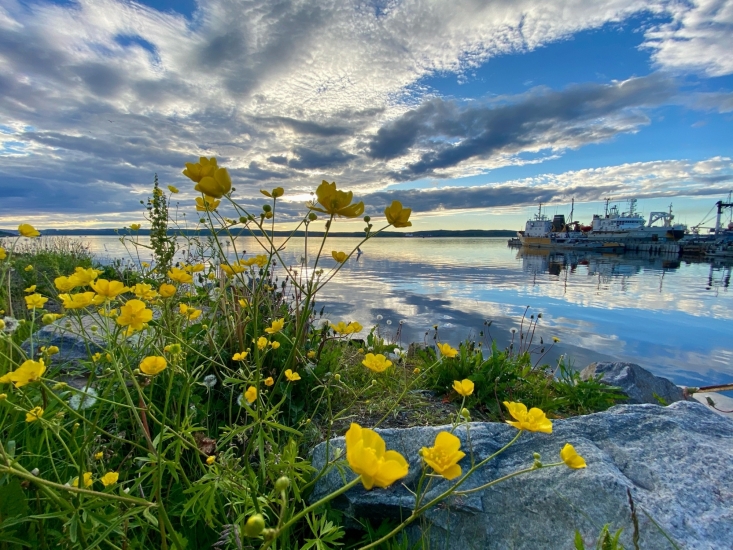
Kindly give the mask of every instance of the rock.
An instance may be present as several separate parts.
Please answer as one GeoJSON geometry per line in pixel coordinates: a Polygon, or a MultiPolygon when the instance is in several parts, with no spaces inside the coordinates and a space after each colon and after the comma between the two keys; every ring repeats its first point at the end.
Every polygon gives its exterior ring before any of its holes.
{"type": "MultiPolygon", "coordinates": [[[[68,316],[60,319],[42,328],[33,335],[34,352],[37,356],[40,347],[57,346],[60,352],[53,356],[53,364],[64,365],[67,369],[80,367],[82,362],[88,362],[94,353],[104,351],[107,346],[107,334],[115,330],[115,320],[99,316],[85,315],[79,318],[68,316]],[[92,326],[97,326],[98,330],[94,333],[91,329],[92,326]]],[[[20,347],[31,357],[30,348],[31,340],[27,339],[20,347]]]]}
{"type": "MultiPolygon", "coordinates": [[[[733,423],[695,402],[681,401],[666,407],[655,405],[620,405],[600,413],[553,422],[553,434],[524,433],[514,445],[477,471],[461,486],[461,490],[474,488],[533,464],[532,452],[539,452],[545,464],[559,461],[558,451],[568,442],[587,460],[587,469],[573,470],[563,466],[536,470],[462,497],[453,496],[424,514],[425,521],[417,521],[407,529],[412,542],[422,539],[432,548],[464,549],[469,548],[506,549],[574,548],[573,539],[577,528],[590,548],[594,546],[602,525],[609,524],[612,532],[623,527],[621,542],[627,548],[633,548],[633,526],[628,494],[632,496],[636,510],[641,548],[671,548],[667,535],[682,549],[713,549],[730,547],[733,531],[733,423]]],[[[346,512],[347,517],[397,520],[408,517],[414,505],[414,496],[399,482],[388,488],[365,491],[360,484],[332,502],[346,512]]],[[[432,446],[437,433],[448,427],[420,427],[405,429],[379,430],[388,448],[401,452],[410,461],[410,473],[402,482],[413,491],[422,472],[418,452],[421,446],[432,446]]],[[[467,455],[460,463],[465,473],[470,467],[471,447],[477,462],[497,451],[516,434],[516,429],[501,423],[471,423],[469,448],[465,425],[455,430],[467,455]]],[[[336,467],[320,478],[310,499],[317,500],[345,483],[336,467]]],[[[313,449],[313,465],[320,470],[325,465],[326,442],[313,449]]],[[[329,442],[329,456],[343,455],[344,439],[340,437],[329,442]]],[[[447,489],[451,482],[435,478],[428,499],[447,489]]],[[[354,478],[347,465],[342,470],[346,481],[354,478]]]]}
{"type": "Polygon", "coordinates": [[[656,376],[640,366],[632,363],[618,362],[599,362],[590,364],[580,373],[581,379],[586,380],[600,375],[603,383],[621,388],[621,392],[628,396],[628,403],[635,404],[670,404],[674,402],[685,400],[683,389],[677,386],[668,379],[656,376]]]}

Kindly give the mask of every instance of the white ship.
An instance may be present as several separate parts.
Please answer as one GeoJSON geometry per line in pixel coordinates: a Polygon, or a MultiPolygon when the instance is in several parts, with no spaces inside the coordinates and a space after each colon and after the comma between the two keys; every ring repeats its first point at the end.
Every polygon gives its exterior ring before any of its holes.
{"type": "Polygon", "coordinates": [[[637,199],[629,199],[629,211],[619,213],[618,207],[614,204],[609,210],[609,200],[606,201],[606,211],[604,216],[594,215],[590,229],[586,234],[588,239],[596,241],[613,241],[620,242],[633,241],[637,242],[654,241],[677,241],[683,237],[687,228],[684,224],[673,224],[674,217],[671,205],[668,212],[651,212],[648,224],[645,218],[636,212],[637,199]],[[662,225],[654,225],[657,221],[662,221],[662,225]]]}

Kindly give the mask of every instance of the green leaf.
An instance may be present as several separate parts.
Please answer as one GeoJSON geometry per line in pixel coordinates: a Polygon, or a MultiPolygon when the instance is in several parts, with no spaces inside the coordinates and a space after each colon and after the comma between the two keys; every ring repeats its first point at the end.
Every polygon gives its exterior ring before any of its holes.
{"type": "Polygon", "coordinates": [[[25,514],[28,508],[26,496],[17,478],[11,478],[8,484],[0,485],[0,517],[5,518],[25,514]]]}

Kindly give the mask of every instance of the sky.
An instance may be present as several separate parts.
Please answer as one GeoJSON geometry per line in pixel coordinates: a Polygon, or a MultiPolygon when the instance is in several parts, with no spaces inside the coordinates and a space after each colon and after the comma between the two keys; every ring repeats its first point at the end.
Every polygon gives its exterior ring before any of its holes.
{"type": "MultiPolygon", "coordinates": [[[[571,199],[575,200],[574,218],[587,224],[606,198],[621,202],[636,197],[642,214],[672,208],[679,223],[711,225],[709,210],[733,188],[733,0],[659,1],[621,0],[210,0],[145,0],[0,0],[0,229],[28,222],[40,228],[120,227],[141,221],[154,177],[181,190],[171,201],[180,224],[196,223],[193,183],[181,174],[185,162],[212,155],[232,174],[235,201],[257,215],[265,199],[259,189],[285,188],[277,213],[284,229],[303,217],[305,201],[324,178],[353,193],[380,228],[384,208],[396,199],[413,209],[413,230],[456,229],[520,229],[542,202],[548,214],[569,213],[571,199]]],[[[359,230],[363,221],[340,224],[335,230],[359,230]]],[[[222,214],[234,212],[222,202],[222,214]]]]}

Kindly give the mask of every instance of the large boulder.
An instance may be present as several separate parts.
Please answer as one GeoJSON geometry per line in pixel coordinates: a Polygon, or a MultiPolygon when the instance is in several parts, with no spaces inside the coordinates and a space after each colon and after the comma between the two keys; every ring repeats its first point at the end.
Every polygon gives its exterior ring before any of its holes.
{"type": "MultiPolygon", "coordinates": [[[[587,461],[587,469],[572,470],[564,466],[540,469],[461,497],[453,497],[427,511],[423,522],[417,521],[407,530],[412,541],[427,540],[431,548],[542,549],[572,549],[576,528],[589,546],[593,544],[603,525],[610,524],[611,532],[623,527],[621,542],[632,549],[634,531],[629,494],[634,503],[641,548],[672,548],[667,536],[686,549],[729,548],[733,532],[733,421],[715,414],[698,403],[682,401],[667,407],[652,405],[620,405],[601,413],[554,421],[553,434],[524,433],[514,445],[473,474],[460,490],[470,489],[532,465],[532,452],[540,452],[544,463],[558,462],[560,449],[569,441],[587,461]]],[[[334,505],[356,519],[407,518],[414,506],[414,496],[399,482],[388,488],[367,491],[359,484],[334,501],[334,505]]],[[[410,473],[402,482],[414,492],[422,467],[418,452],[422,446],[432,446],[437,433],[450,427],[418,427],[380,430],[388,449],[396,449],[410,461],[410,473]]],[[[499,423],[471,423],[468,433],[464,425],[455,431],[468,455],[460,463],[465,473],[470,468],[472,448],[476,462],[496,452],[516,434],[515,428],[499,423]]],[[[340,487],[355,475],[347,467],[330,469],[318,482],[311,499],[318,499],[340,487]]],[[[321,471],[326,462],[327,444],[323,443],[313,450],[313,465],[321,471]]],[[[328,442],[329,456],[343,458],[344,438],[337,438],[328,442]]],[[[448,488],[450,482],[434,478],[428,499],[448,488]]]]}
{"type": "Polygon", "coordinates": [[[619,387],[628,399],[628,403],[635,404],[668,404],[679,401],[685,400],[684,390],[666,378],[656,376],[637,364],[622,362],[596,362],[587,366],[580,374],[581,379],[586,380],[597,377],[605,384],[619,387]]]}

